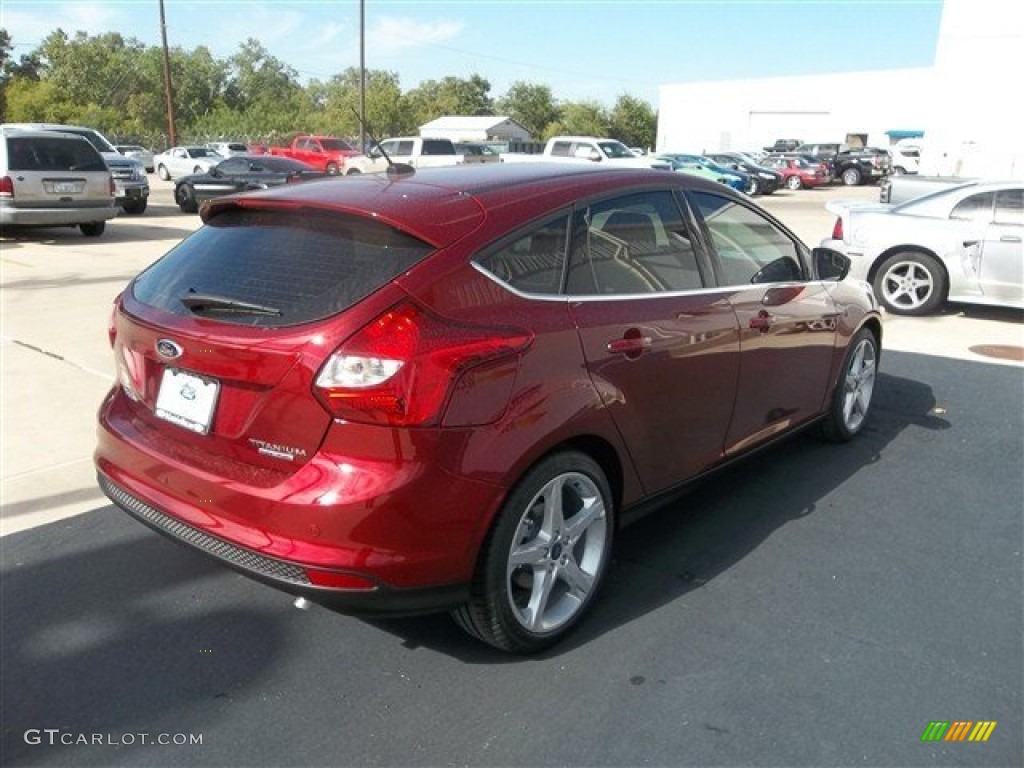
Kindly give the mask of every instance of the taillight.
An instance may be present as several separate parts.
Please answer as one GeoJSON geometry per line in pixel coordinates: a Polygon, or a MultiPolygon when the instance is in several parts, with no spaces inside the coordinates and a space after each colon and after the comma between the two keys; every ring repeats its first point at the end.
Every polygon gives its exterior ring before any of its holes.
{"type": "Polygon", "coordinates": [[[837,217],[836,221],[833,228],[831,238],[834,240],[843,240],[844,233],[843,232],[843,222],[842,217],[837,217]]]}
{"type": "Polygon", "coordinates": [[[116,197],[116,185],[113,176],[109,176],[109,193],[112,197],[116,197]]]}
{"type": "Polygon", "coordinates": [[[466,325],[438,317],[411,301],[405,301],[387,311],[365,326],[335,351],[323,366],[316,380],[315,394],[335,418],[356,422],[386,424],[398,426],[426,426],[438,423],[452,387],[462,372],[474,366],[518,353],[529,345],[533,338],[531,333],[523,330],[466,325]]]}
{"type": "Polygon", "coordinates": [[[0,177],[0,196],[7,197],[14,197],[14,189],[13,180],[8,176],[0,177]]]}
{"type": "Polygon", "coordinates": [[[108,322],[107,330],[109,342],[112,348],[114,347],[117,332],[116,323],[118,311],[118,303],[115,299],[108,322]]]}

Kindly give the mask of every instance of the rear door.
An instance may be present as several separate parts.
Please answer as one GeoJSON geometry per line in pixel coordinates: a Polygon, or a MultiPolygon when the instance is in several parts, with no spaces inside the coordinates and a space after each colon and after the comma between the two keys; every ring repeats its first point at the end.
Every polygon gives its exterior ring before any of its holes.
{"type": "Polygon", "coordinates": [[[822,282],[808,279],[805,249],[787,232],[752,207],[711,192],[689,193],[704,223],[708,239],[714,250],[716,277],[733,312],[739,329],[740,369],[735,408],[725,443],[727,454],[738,453],[821,413],[826,400],[836,339],[837,311],[829,293],[822,282]]]}
{"type": "Polygon", "coordinates": [[[591,377],[631,455],[646,492],[653,493],[666,489],[719,461],[735,395],[739,367],[736,317],[728,301],[709,286],[709,266],[694,243],[692,222],[688,224],[672,191],[662,190],[613,197],[578,209],[575,213],[567,290],[591,377]]]}
{"type": "Polygon", "coordinates": [[[311,392],[317,370],[342,339],[358,327],[358,316],[346,322],[346,312],[433,251],[429,245],[373,220],[334,212],[232,210],[219,214],[137,278],[126,291],[116,325],[115,357],[120,385],[129,402],[140,438],[152,437],[152,450],[184,458],[192,447],[206,456],[221,455],[253,465],[279,469],[300,464],[313,456],[332,418],[311,392]]]}

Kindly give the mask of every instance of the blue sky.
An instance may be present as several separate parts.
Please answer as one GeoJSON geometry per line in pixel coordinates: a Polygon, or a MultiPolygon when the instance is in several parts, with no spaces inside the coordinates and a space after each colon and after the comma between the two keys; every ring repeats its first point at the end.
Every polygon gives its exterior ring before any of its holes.
{"type": "MultiPolygon", "coordinates": [[[[424,80],[478,74],[491,82],[491,95],[499,98],[516,79],[549,85],[558,100],[595,100],[610,106],[622,92],[642,98],[657,107],[658,85],[669,83],[930,66],[933,62],[942,6],[941,0],[623,0],[467,0],[439,2],[420,0],[366,0],[366,67],[397,72],[404,91],[424,80]]],[[[165,0],[169,44],[190,50],[205,45],[219,58],[230,56],[247,37],[256,38],[274,55],[298,71],[302,79],[324,79],[359,63],[359,0],[165,0]]],[[[48,33],[59,27],[70,33],[81,30],[93,35],[112,30],[155,46],[160,40],[158,0],[91,0],[55,2],[48,0],[1,0],[0,23],[12,35],[16,56],[34,49],[48,33]]]]}

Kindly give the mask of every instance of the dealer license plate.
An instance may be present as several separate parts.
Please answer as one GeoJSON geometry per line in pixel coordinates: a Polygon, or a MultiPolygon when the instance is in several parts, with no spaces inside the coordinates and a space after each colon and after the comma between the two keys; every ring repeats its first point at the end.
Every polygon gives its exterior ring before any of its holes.
{"type": "Polygon", "coordinates": [[[180,370],[167,368],[163,374],[157,399],[155,412],[158,417],[200,434],[208,434],[219,393],[219,382],[180,370]]]}
{"type": "Polygon", "coordinates": [[[44,183],[44,188],[49,192],[53,194],[75,194],[83,192],[85,188],[85,181],[53,181],[55,182],[44,183]]]}

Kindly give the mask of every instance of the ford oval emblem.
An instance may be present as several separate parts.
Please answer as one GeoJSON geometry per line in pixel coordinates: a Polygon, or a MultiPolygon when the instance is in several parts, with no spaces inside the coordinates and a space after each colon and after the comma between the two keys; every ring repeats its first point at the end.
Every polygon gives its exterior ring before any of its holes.
{"type": "Polygon", "coordinates": [[[173,341],[166,339],[161,339],[156,342],[156,350],[161,357],[168,359],[175,359],[180,357],[183,353],[182,347],[173,341]]]}

